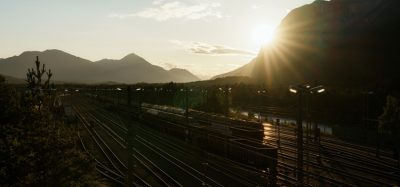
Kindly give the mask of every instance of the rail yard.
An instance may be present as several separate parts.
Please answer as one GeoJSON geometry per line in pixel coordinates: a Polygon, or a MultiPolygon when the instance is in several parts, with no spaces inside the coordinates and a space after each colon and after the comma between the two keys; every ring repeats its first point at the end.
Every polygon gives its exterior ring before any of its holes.
{"type": "MultiPolygon", "coordinates": [[[[116,185],[151,186],[298,186],[297,180],[296,157],[297,153],[296,142],[296,129],[293,125],[276,122],[257,122],[234,119],[193,110],[186,111],[179,108],[142,103],[139,106],[116,106],[101,102],[91,95],[75,94],[64,98],[64,103],[68,103],[72,107],[79,124],[77,128],[82,147],[96,159],[96,169],[106,178],[116,185]]],[[[380,158],[376,157],[374,148],[348,143],[331,136],[322,135],[318,141],[307,136],[304,137],[304,186],[397,186],[400,182],[400,171],[397,160],[392,159],[389,152],[382,151],[380,158]]]]}

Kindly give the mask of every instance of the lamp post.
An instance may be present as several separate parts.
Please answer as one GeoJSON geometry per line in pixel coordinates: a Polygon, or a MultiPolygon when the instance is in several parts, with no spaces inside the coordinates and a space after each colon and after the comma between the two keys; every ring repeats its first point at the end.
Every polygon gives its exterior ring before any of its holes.
{"type": "Polygon", "coordinates": [[[131,86],[128,86],[127,89],[127,105],[130,110],[131,102],[131,86]]]}
{"type": "MultiPolygon", "coordinates": [[[[258,101],[261,105],[262,101],[262,96],[264,96],[268,93],[267,92],[264,88],[264,90],[258,90],[257,93],[258,97],[258,101]]],[[[259,122],[262,123],[262,120],[261,111],[262,110],[258,111],[258,114],[259,122]]],[[[265,119],[267,119],[267,116],[265,116],[265,119]]]]}
{"type": "Polygon", "coordinates": [[[280,146],[280,119],[276,119],[276,123],[277,135],[277,144],[279,151],[281,147],[280,146]]]}
{"type": "Polygon", "coordinates": [[[303,146],[303,127],[302,123],[303,119],[303,95],[309,93],[315,93],[313,92],[321,93],[325,91],[325,90],[322,86],[318,86],[312,87],[309,85],[299,85],[297,86],[291,86],[289,87],[289,91],[298,95],[298,106],[297,127],[297,176],[298,186],[303,186],[304,181],[303,164],[303,151],[304,153],[303,146]]]}
{"type": "Polygon", "coordinates": [[[121,88],[116,88],[117,94],[117,104],[119,107],[120,103],[120,94],[122,90],[121,88]]]}
{"type": "MultiPolygon", "coordinates": [[[[128,164],[126,173],[125,186],[131,186],[132,179],[136,163],[135,162],[132,157],[132,155],[136,154],[133,151],[135,133],[134,130],[132,126],[132,123],[128,123],[127,126],[127,135],[125,141],[127,145],[128,151],[128,164]]],[[[131,114],[131,86],[128,86],[127,89],[127,99],[128,113],[131,114]]],[[[130,117],[129,120],[131,119],[130,117]]]]}
{"type": "Polygon", "coordinates": [[[189,90],[188,88],[185,88],[180,90],[183,91],[185,94],[185,120],[187,125],[189,125],[189,91],[192,91],[192,89],[189,90]]]}
{"type": "Polygon", "coordinates": [[[139,118],[141,118],[141,112],[142,112],[141,108],[142,102],[142,91],[144,91],[144,89],[142,88],[137,88],[136,90],[138,94],[138,106],[139,114],[139,118]]]}
{"type": "Polygon", "coordinates": [[[189,103],[188,94],[188,90],[186,87],[185,92],[185,117],[186,123],[188,126],[189,122],[189,103]]]}
{"type": "Polygon", "coordinates": [[[224,112],[226,117],[229,117],[229,93],[231,92],[232,88],[228,87],[227,85],[225,88],[220,87],[219,90],[223,92],[225,97],[225,110],[224,112]]]}

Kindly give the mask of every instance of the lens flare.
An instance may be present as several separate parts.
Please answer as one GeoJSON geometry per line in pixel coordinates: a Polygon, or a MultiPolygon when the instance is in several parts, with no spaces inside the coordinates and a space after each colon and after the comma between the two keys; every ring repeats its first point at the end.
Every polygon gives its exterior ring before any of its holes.
{"type": "Polygon", "coordinates": [[[251,36],[254,43],[260,46],[267,45],[273,43],[275,39],[275,30],[273,27],[265,25],[257,25],[252,31],[251,36]]]}

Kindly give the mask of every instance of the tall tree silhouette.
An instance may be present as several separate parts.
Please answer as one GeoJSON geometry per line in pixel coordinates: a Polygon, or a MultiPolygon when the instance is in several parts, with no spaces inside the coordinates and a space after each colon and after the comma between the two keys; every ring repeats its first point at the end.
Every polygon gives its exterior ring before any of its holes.
{"type": "Polygon", "coordinates": [[[44,91],[45,93],[45,91],[49,93],[49,86],[50,80],[53,74],[49,68],[48,72],[45,68],[45,64],[42,64],[42,66],[40,66],[41,64],[39,60],[39,57],[37,56],[35,61],[36,69],[32,68],[28,70],[27,75],[26,73],[27,78],[26,80],[28,84],[27,87],[28,88],[27,93],[31,106],[35,107],[40,111],[41,111],[43,103],[45,99],[44,91]],[[44,75],[48,76],[45,78],[44,75]],[[43,82],[44,77],[45,79],[43,82]]]}

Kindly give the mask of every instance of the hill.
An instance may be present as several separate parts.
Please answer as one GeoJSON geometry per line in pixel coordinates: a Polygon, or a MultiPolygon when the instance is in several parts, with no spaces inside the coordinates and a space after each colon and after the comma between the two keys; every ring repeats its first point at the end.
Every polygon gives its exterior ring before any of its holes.
{"type": "Polygon", "coordinates": [[[41,62],[47,65],[45,66],[54,72],[53,80],[57,81],[79,83],[94,83],[111,82],[128,83],[147,82],[151,83],[162,82],[188,82],[200,80],[197,77],[186,70],[182,71],[168,71],[158,66],[153,65],[141,57],[132,53],[119,60],[115,60],[105,59],[95,62],[80,58],[59,50],[47,50],[42,52],[36,51],[23,52],[21,55],[0,60],[0,73],[5,75],[12,76],[19,78],[24,78],[28,68],[32,68],[37,55],[39,57],[41,62]]]}
{"type": "Polygon", "coordinates": [[[9,76],[4,75],[0,75],[0,76],[5,78],[6,83],[13,84],[24,84],[27,82],[23,79],[17,78],[9,76]]]}
{"type": "Polygon", "coordinates": [[[247,64],[233,71],[214,77],[241,76],[248,76],[267,86],[288,85],[302,83],[318,83],[344,87],[366,87],[370,88],[383,87],[399,87],[397,81],[400,77],[400,57],[398,53],[400,38],[398,31],[400,24],[400,1],[390,0],[373,0],[369,1],[353,0],[333,0],[331,1],[317,1],[293,10],[283,19],[277,30],[278,35],[275,43],[270,46],[266,46],[261,50],[256,58],[247,64]]]}
{"type": "Polygon", "coordinates": [[[204,87],[217,86],[241,84],[251,85],[255,85],[256,83],[254,79],[244,76],[230,76],[226,77],[222,77],[209,80],[198,81],[194,82],[187,83],[186,85],[190,87],[204,87]]]}

